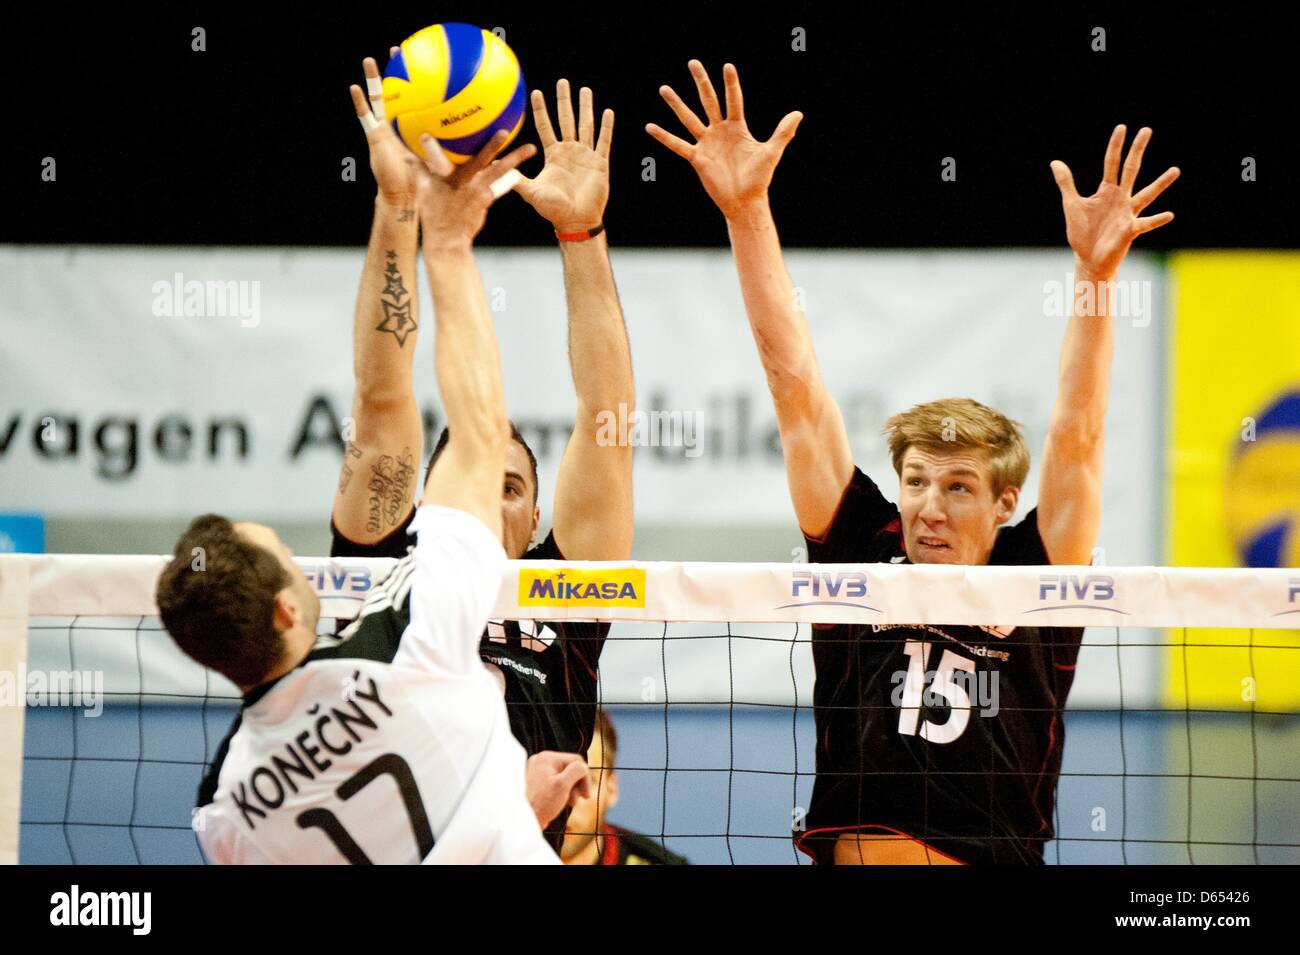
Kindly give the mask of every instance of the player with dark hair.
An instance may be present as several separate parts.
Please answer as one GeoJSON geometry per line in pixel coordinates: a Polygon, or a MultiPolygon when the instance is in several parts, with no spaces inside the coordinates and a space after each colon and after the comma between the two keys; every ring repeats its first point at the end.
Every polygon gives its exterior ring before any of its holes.
{"type": "Polygon", "coordinates": [[[508,731],[508,717],[494,681],[481,665],[477,645],[506,567],[498,484],[509,438],[495,334],[470,248],[493,199],[492,185],[535,151],[528,145],[494,162],[503,133],[454,173],[436,176],[422,166],[412,171],[437,317],[436,369],[441,394],[456,435],[428,477],[414,523],[415,547],[369,597],[345,642],[317,640],[321,604],[291,553],[270,528],[209,515],[198,518],[183,535],[158,584],[157,601],[165,628],[187,654],[231,679],[244,695],[241,713],[201,790],[196,828],[207,858],[219,863],[559,862],[542,835],[541,821],[559,811],[571,795],[559,785],[531,805],[526,796],[526,755],[508,731]]]}
{"type": "MultiPolygon", "coordinates": [[[[561,460],[553,507],[553,530],[535,547],[539,516],[536,458],[514,427],[503,470],[501,512],[506,553],[516,559],[624,560],[630,556],[632,534],[631,447],[598,444],[598,416],[635,403],[629,348],[610,265],[602,218],[608,194],[613,112],[605,109],[596,139],[591,90],[581,89],[576,126],[568,81],[557,83],[558,138],[553,130],[541,92],[532,92],[533,117],[546,161],[536,179],[518,178],[514,187],[554,228],[562,255],[568,304],[570,362],[578,401],[577,422],[561,460]]],[[[354,322],[354,431],[349,434],[332,515],[332,556],[400,557],[407,552],[422,425],[410,378],[418,323],[415,288],[416,221],[411,213],[413,156],[385,122],[367,122],[370,112],[359,87],[352,87],[353,101],[367,131],[371,163],[379,191],[354,322]]],[[[598,662],[609,623],[491,621],[484,635],[481,654],[503,689],[513,732],[530,755],[550,751],[585,754],[594,728],[598,662]]],[[[382,111],[377,65],[369,58],[364,65],[374,108],[382,111]]],[[[557,850],[564,834],[562,817],[553,826],[549,836],[557,850]]],[[[430,458],[431,465],[448,445],[445,430],[430,458]]]]}
{"type": "Polygon", "coordinates": [[[605,814],[618,803],[619,787],[616,767],[618,747],[617,733],[604,708],[597,712],[597,728],[587,753],[587,763],[590,773],[587,794],[577,799],[567,820],[564,841],[560,855],[565,865],[688,865],[688,859],[670,851],[651,837],[608,822],[605,814]]]}
{"type": "MultiPolygon", "coordinates": [[[[649,124],[648,133],[691,164],[726,219],[750,325],[777,413],[792,503],[812,561],[977,564],[1089,564],[1100,524],[1104,428],[1112,348],[1111,283],[1134,237],[1171,221],[1173,213],[1139,216],[1179,175],[1173,167],[1140,192],[1133,192],[1150,129],[1139,130],[1121,172],[1125,127],[1116,127],[1107,148],[1101,185],[1093,196],[1080,197],[1064,162],[1051,163],[1063,200],[1068,241],[1076,256],[1076,295],[1061,351],[1058,394],[1042,462],[1038,505],[1017,525],[1009,526],[1029,464],[1016,424],[973,400],[955,399],[923,405],[889,420],[890,452],[900,481],[898,506],[889,502],[854,462],[842,415],[820,375],[809,329],[785,265],[767,194],[772,174],[803,115],[785,115],[768,142],[756,141],[747,128],[737,70],[724,66],[726,116],[702,64],[690,61],[705,119],[699,118],[669,86],[659,90],[695,142],[691,143],[649,124]]],[[[799,847],[822,863],[1041,862],[1043,842],[1053,837],[1052,817],[1063,744],[1062,716],[1083,633],[1078,628],[836,625],[813,628],[817,775],[805,830],[796,833],[799,847]],[[997,712],[973,713],[966,679],[984,677],[1000,696],[997,712]]]]}

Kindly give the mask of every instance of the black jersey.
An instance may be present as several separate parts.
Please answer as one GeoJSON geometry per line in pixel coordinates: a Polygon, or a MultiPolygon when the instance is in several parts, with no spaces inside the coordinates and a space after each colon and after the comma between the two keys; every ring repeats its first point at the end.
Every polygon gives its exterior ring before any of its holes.
{"type": "MultiPolygon", "coordinates": [[[[821,863],[831,860],[835,838],[847,831],[909,837],[965,863],[1042,863],[1043,842],[1053,837],[1052,818],[1064,739],[1062,715],[1077,659],[1083,628],[922,625],[814,625],[812,636],[815,671],[816,780],[804,829],[795,833],[796,845],[821,863]]],[[[823,540],[808,538],[809,560],[817,563],[907,562],[899,511],[857,467],[823,540]]],[[[995,565],[1030,565],[1050,563],[1038,530],[1036,508],[1017,525],[1000,529],[989,562],[995,565]]]]}
{"type": "MultiPolygon", "coordinates": [[[[495,621],[491,620],[480,644],[480,658],[498,669],[504,680],[504,694],[512,733],[530,756],[543,751],[563,751],[585,756],[594,732],[597,706],[598,661],[610,626],[609,622],[531,621],[495,621]]],[[[332,523],[331,557],[405,557],[411,542],[406,530],[414,516],[414,509],[404,524],[375,544],[363,545],[348,541],[332,523]]],[[[542,543],[523,554],[526,560],[564,560],[551,532],[542,543]]],[[[547,839],[558,852],[563,839],[567,808],[547,829],[547,839]]]]}
{"type": "Polygon", "coordinates": [[[651,837],[605,822],[602,826],[603,851],[595,864],[604,866],[615,865],[689,865],[688,859],[669,850],[651,837]]]}

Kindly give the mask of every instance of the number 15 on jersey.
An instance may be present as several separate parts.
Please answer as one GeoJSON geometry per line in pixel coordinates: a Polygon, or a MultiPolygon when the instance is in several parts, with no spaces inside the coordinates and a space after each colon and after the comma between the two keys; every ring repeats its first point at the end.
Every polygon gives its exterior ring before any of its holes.
{"type": "Polygon", "coordinates": [[[903,652],[910,658],[907,674],[895,674],[895,686],[892,696],[895,705],[900,707],[898,732],[902,735],[918,735],[928,742],[939,744],[951,743],[960,737],[970,721],[971,699],[966,687],[975,676],[975,662],[944,648],[936,670],[927,673],[927,659],[930,655],[931,643],[924,641],[906,640],[903,652]],[[929,693],[941,698],[950,710],[947,722],[939,723],[921,719],[921,710],[927,675],[931,681],[929,693]],[[971,677],[953,677],[959,671],[971,677]],[[902,677],[901,693],[897,682],[902,677]]]}

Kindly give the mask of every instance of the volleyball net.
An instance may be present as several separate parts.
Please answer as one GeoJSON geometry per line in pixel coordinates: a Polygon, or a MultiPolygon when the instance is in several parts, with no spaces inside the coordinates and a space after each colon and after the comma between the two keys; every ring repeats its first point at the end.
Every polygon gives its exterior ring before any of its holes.
{"type": "MultiPolygon", "coordinates": [[[[813,624],[895,625],[980,627],[1014,643],[1017,627],[1086,627],[1065,716],[1065,740],[1048,863],[1275,863],[1300,861],[1300,674],[1300,575],[1297,571],[1138,567],[1028,567],[710,563],[601,563],[515,561],[503,576],[494,616],[504,620],[606,620],[612,623],[600,664],[600,700],[617,728],[618,802],[608,817],[697,862],[807,863],[791,841],[807,814],[815,775],[814,680],[812,645],[813,624]]],[[[202,863],[192,816],[197,785],[238,709],[238,690],[180,653],[157,621],[153,589],[166,558],[150,556],[0,555],[0,861],[59,863],[202,863]]],[[[322,599],[321,632],[334,632],[392,567],[392,560],[299,559],[322,599]]],[[[935,670],[949,688],[949,720],[978,718],[998,705],[974,666],[964,684],[931,660],[898,675],[900,726],[923,715],[918,695],[935,670]]]]}

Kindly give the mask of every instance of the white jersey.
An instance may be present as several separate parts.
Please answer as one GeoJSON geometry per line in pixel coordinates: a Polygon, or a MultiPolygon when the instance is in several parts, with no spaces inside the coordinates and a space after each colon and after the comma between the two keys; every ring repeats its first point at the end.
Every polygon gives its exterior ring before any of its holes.
{"type": "Polygon", "coordinates": [[[476,517],[452,508],[421,506],[411,530],[419,535],[414,549],[371,594],[344,642],[322,640],[303,664],[274,683],[251,692],[202,793],[196,826],[205,854],[217,863],[558,863],[525,797],[526,753],[510,732],[506,708],[497,684],[479,659],[479,644],[507,559],[500,543],[476,517]]]}

